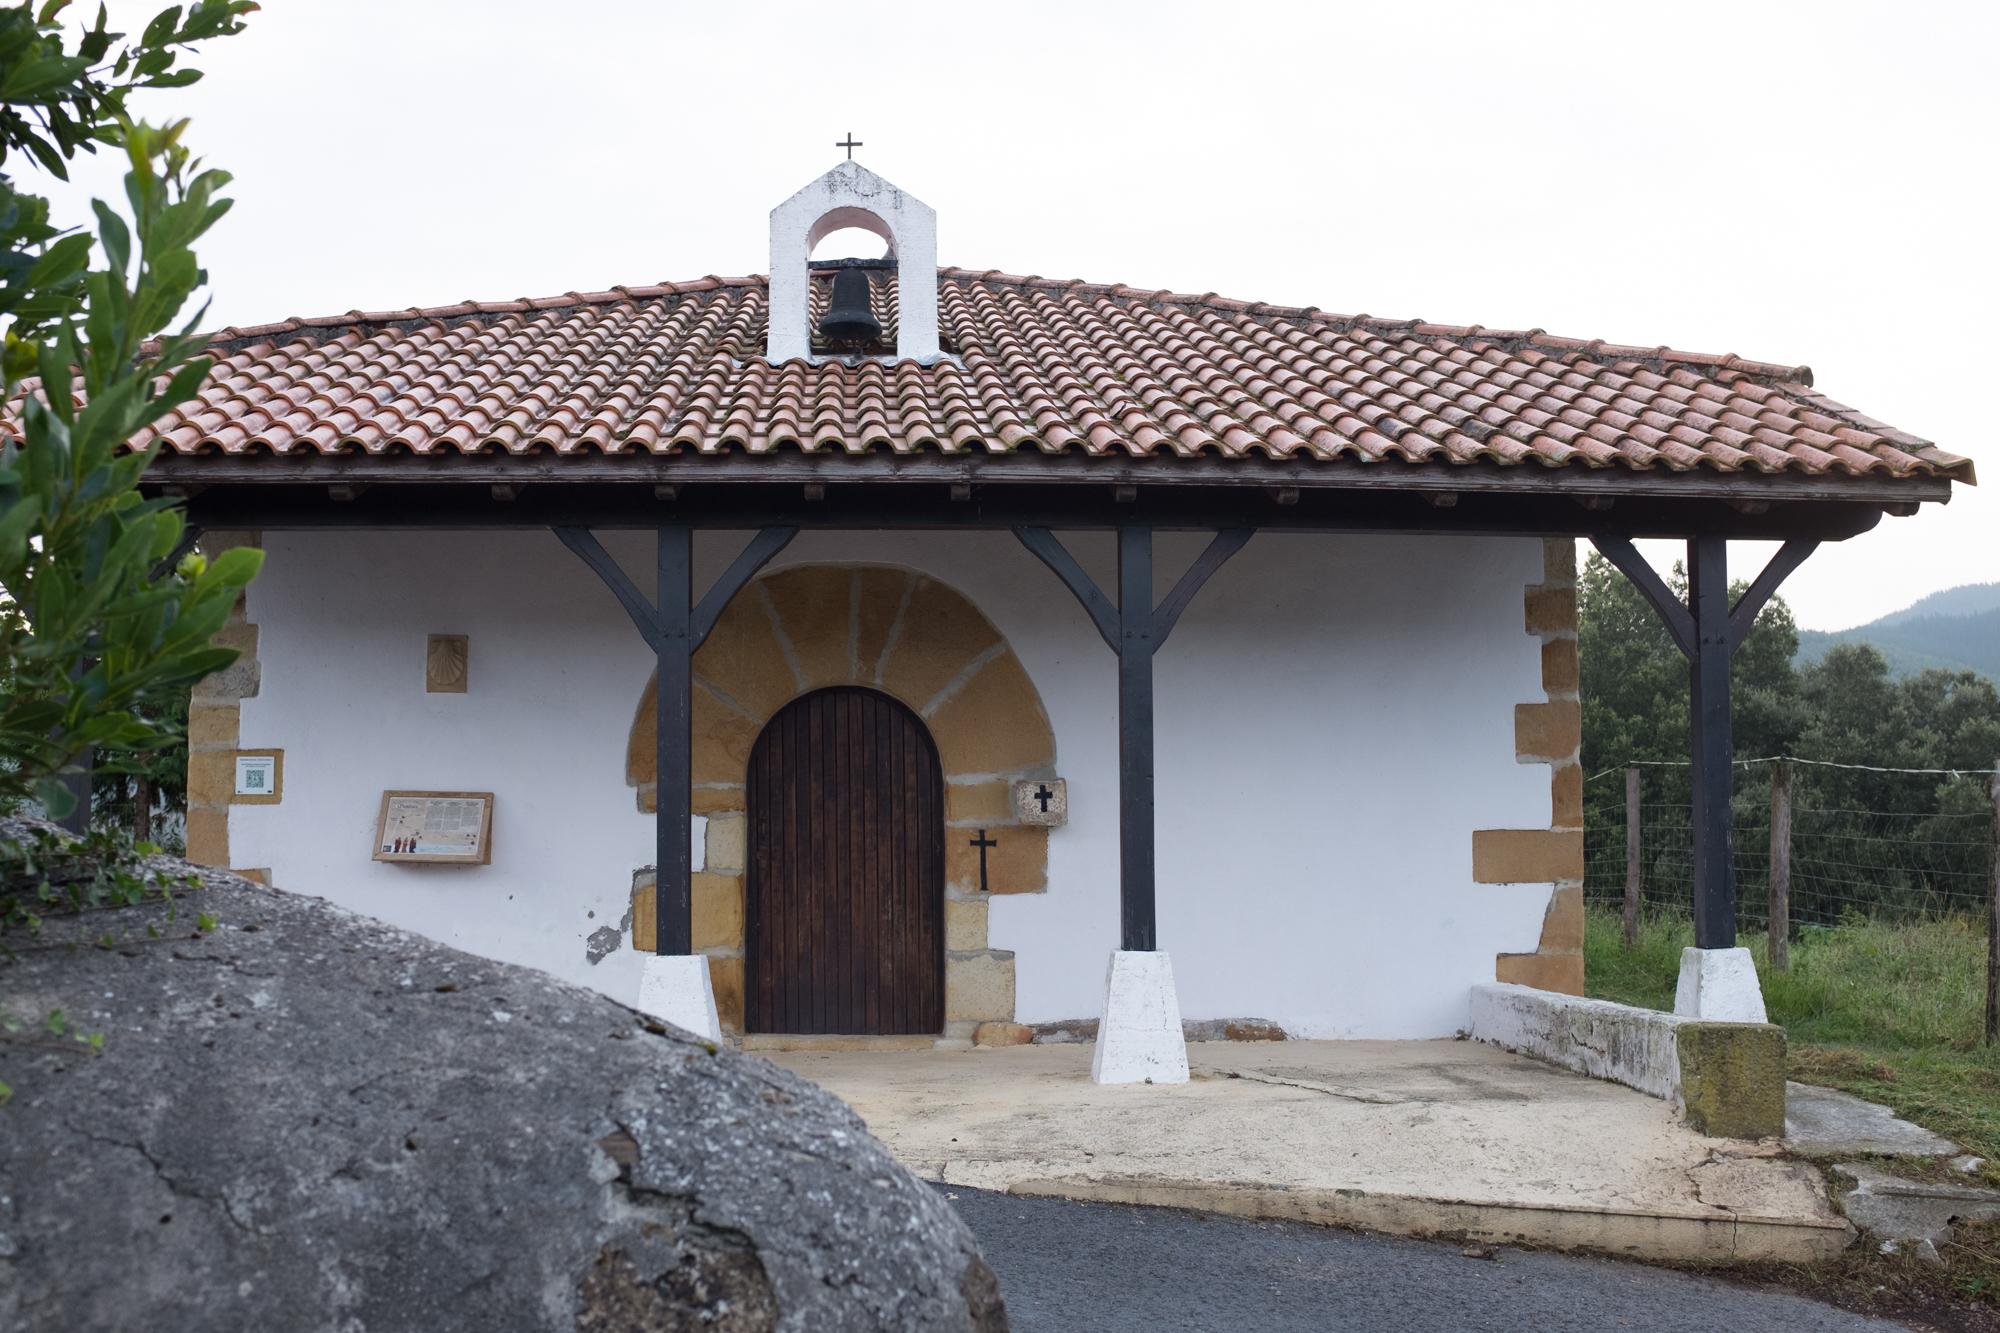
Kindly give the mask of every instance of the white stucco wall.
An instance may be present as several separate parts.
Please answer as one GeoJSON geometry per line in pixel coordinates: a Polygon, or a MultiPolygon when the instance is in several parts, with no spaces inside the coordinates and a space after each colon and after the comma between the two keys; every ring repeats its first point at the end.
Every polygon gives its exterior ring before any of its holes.
{"type": "MultiPolygon", "coordinates": [[[[1264,534],[1210,581],[1156,661],[1160,944],[1172,952],[1185,1017],[1266,1017],[1305,1037],[1443,1036],[1465,1026],[1469,985],[1492,980],[1495,953],[1535,949],[1548,889],[1471,883],[1471,830],[1547,825],[1548,769],[1514,762],[1513,705],[1540,698],[1538,641],[1522,630],[1522,588],[1540,577],[1541,543],[1532,540],[1264,534]]],[[[638,961],[628,947],[588,964],[585,937],[624,916],[633,867],[651,863],[651,825],[623,780],[626,738],[651,660],[619,606],[586,569],[546,533],[270,533],[248,615],[260,627],[261,693],[243,703],[241,745],[286,749],[284,802],[232,810],[232,863],[270,867],[279,886],[324,896],[481,954],[531,964],[631,1000],[638,961]],[[443,868],[374,864],[367,853],[383,788],[494,790],[493,865],[443,868]],[[423,647],[431,632],[470,636],[470,690],[462,696],[423,692],[423,647]]],[[[1063,587],[1005,533],[806,533],[776,562],[863,561],[916,567],[963,590],[1005,633],[1043,695],[1070,792],[1071,822],[1050,838],[1049,893],[995,898],[990,943],[1017,952],[1017,1017],[1024,1023],[1095,1015],[1117,927],[1115,661],[1063,587]]],[[[1162,535],[1157,556],[1162,595],[1205,538],[1162,535]]],[[[1109,535],[1076,535],[1072,549],[1107,587],[1114,563],[1109,535]]],[[[714,533],[698,541],[698,580],[713,578],[742,539],[714,533]]],[[[606,543],[644,582],[652,543],[644,534],[606,534],[606,543]]]]}

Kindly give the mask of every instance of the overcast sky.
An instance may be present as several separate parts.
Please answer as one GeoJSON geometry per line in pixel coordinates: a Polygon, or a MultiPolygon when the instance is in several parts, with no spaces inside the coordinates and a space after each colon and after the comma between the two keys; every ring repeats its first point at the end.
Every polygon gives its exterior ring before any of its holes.
{"type": "MultiPolygon", "coordinates": [[[[1828,629],[1865,621],[1946,585],[2000,578],[2000,451],[1991,446],[2000,286],[1994,234],[1999,6],[1896,4],[1092,4],[828,4],[267,0],[244,34],[201,52],[206,81],[140,104],[154,117],[191,115],[196,149],[235,174],[236,209],[204,245],[217,325],[764,270],[767,210],[841,157],[833,142],[853,130],[859,160],[938,209],[941,262],[1457,323],[1479,323],[1808,364],[1829,396],[1985,463],[1990,485],[1816,555],[1785,587],[1803,625],[1828,629]]],[[[113,4],[113,17],[136,28],[157,4],[113,4]]]]}

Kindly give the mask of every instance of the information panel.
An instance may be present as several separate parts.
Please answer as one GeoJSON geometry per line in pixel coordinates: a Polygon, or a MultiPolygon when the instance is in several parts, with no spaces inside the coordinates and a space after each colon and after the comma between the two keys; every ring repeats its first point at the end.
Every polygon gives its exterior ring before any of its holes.
{"type": "Polygon", "coordinates": [[[372,859],[385,862],[489,864],[493,793],[462,792],[386,791],[383,795],[372,859]]]}

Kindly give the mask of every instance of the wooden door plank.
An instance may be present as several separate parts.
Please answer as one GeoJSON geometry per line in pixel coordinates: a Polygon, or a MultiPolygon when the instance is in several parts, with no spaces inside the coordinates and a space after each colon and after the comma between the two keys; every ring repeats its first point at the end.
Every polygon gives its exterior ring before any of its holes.
{"type": "Polygon", "coordinates": [[[746,1021],[751,1031],[937,1033],[943,1028],[943,780],[934,745],[920,719],[898,702],[874,690],[843,688],[803,696],[774,716],[753,747],[746,783],[751,844],[746,850],[746,1021]]]}

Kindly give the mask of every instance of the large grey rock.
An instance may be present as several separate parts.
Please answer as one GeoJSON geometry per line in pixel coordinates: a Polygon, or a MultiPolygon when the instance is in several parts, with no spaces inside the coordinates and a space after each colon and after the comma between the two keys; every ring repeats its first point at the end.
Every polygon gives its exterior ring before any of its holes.
{"type": "Polygon", "coordinates": [[[159,905],[50,922],[42,938],[0,962],[0,1007],[37,1022],[52,1008],[105,1037],[102,1056],[55,1041],[0,1040],[0,1076],[15,1092],[0,1112],[0,1330],[330,1330],[480,1330],[1005,1329],[997,1286],[964,1225],[938,1196],[895,1163],[842,1102],[767,1062],[711,1047],[599,996],[527,969],[485,961],[317,901],[211,874],[209,886],[182,896],[173,920],[159,905]],[[108,929],[123,941],[111,949],[88,944],[108,929]],[[218,922],[197,934],[198,912],[218,922]]]}
{"type": "Polygon", "coordinates": [[[1924,1128],[1896,1117],[1892,1109],[1837,1090],[1792,1082],[1787,1084],[1785,1136],[1793,1150],[1803,1156],[1829,1159],[1860,1155],[1950,1156],[1960,1151],[1956,1144],[1924,1128]]]}

